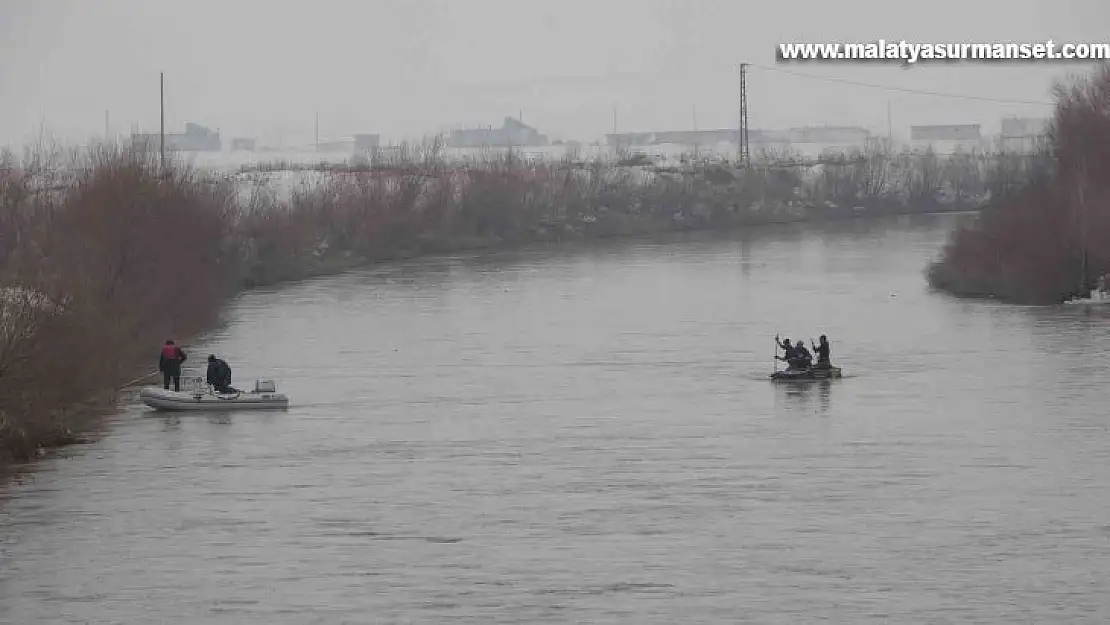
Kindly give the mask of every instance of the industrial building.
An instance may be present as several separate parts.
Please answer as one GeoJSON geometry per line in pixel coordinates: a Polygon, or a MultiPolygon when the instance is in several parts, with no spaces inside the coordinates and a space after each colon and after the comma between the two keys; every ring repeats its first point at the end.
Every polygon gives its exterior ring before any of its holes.
{"type": "Polygon", "coordinates": [[[540,133],[534,128],[525,124],[518,120],[511,117],[505,117],[501,128],[479,128],[454,130],[450,132],[449,146],[455,148],[510,147],[544,147],[550,144],[547,136],[540,133]]]}
{"type": "MultiPolygon", "coordinates": [[[[177,151],[220,151],[222,147],[219,133],[198,124],[190,122],[185,124],[185,133],[165,133],[165,147],[170,150],[177,151]]],[[[155,146],[159,145],[160,139],[160,133],[140,133],[132,135],[133,141],[148,143],[155,146]]]]}

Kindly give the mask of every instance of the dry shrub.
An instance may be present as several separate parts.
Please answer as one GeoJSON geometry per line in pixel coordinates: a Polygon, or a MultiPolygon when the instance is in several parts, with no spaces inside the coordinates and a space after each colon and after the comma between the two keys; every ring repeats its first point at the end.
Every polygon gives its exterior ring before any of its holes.
{"type": "Polygon", "coordinates": [[[221,188],[177,165],[161,176],[153,154],[132,148],[97,148],[90,153],[64,191],[53,199],[22,200],[23,209],[33,204],[20,237],[3,266],[2,277],[12,293],[24,293],[5,306],[5,341],[0,347],[0,439],[9,455],[27,456],[38,446],[66,439],[75,423],[65,418],[65,411],[133,377],[139,363],[153,363],[153,352],[165,338],[188,335],[213,322],[236,274],[223,246],[231,227],[232,209],[228,189],[221,188]]]}
{"type": "Polygon", "coordinates": [[[1036,158],[1023,165],[1007,161],[998,198],[984,210],[977,224],[954,232],[939,261],[929,266],[927,274],[932,286],[961,295],[999,297],[1023,303],[1052,303],[1091,288],[1096,277],[1110,271],[1110,250],[1102,243],[1110,229],[1110,66],[1103,66],[1090,76],[1056,88],[1057,104],[1049,135],[1054,168],[1046,171],[1044,159],[1036,158]],[[1024,185],[1016,184],[1012,177],[1015,170],[1028,174],[1024,185]]]}

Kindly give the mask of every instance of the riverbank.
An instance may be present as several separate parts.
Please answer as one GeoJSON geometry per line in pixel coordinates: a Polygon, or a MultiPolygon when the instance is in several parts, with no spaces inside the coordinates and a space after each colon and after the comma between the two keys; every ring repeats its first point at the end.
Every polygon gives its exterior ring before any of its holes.
{"type": "Polygon", "coordinates": [[[995,298],[1022,304],[1054,304],[1076,295],[1086,296],[1100,276],[1110,272],[1110,247],[1103,241],[1110,228],[1110,113],[1104,105],[1110,98],[1110,66],[1104,66],[1091,75],[1057,87],[1055,110],[1043,167],[1028,173],[1020,186],[986,204],[977,221],[954,232],[939,259],[927,266],[927,279],[933,287],[959,296],[995,298]]]}
{"type": "Polygon", "coordinates": [[[222,305],[240,290],[342,271],[373,262],[425,255],[691,230],[726,230],[772,223],[976,209],[1012,174],[1013,159],[870,153],[840,164],[780,169],[764,164],[746,170],[707,164],[678,169],[567,162],[532,164],[506,157],[461,165],[447,163],[429,151],[404,162],[320,172],[289,185],[290,172],[268,170],[228,173],[197,172],[175,161],[161,175],[156,155],[137,146],[113,146],[82,155],[40,154],[19,161],[8,155],[0,165],[0,272],[5,293],[0,355],[0,461],[27,460],[49,447],[71,443],[97,426],[97,415],[111,407],[114,389],[150,369],[154,350],[169,336],[181,341],[217,323],[222,305]]]}

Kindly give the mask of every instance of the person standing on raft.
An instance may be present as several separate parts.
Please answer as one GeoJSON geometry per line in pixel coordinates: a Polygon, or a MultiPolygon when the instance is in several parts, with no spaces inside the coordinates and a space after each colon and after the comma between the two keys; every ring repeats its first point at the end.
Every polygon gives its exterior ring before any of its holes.
{"type": "Polygon", "coordinates": [[[174,340],[167,340],[161,350],[159,362],[159,370],[163,373],[164,385],[164,389],[168,390],[172,378],[175,392],[180,392],[180,388],[181,368],[183,363],[187,358],[185,352],[175,345],[174,340]]]}
{"type": "Polygon", "coordinates": [[[814,351],[817,355],[817,362],[814,368],[821,369],[827,369],[831,367],[831,348],[827,340],[826,334],[819,337],[820,344],[813,345],[814,351]]]}

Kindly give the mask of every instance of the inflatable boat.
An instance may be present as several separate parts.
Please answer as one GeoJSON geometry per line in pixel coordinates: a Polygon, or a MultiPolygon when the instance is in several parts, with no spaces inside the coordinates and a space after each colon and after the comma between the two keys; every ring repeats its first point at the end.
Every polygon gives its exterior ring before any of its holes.
{"type": "Polygon", "coordinates": [[[283,409],[288,407],[288,399],[286,395],[276,392],[276,384],[271,380],[256,380],[255,387],[252,391],[238,391],[226,394],[216,392],[209,387],[202,378],[195,378],[191,390],[176,391],[155,387],[143,387],[140,392],[140,397],[144,404],[158,410],[191,410],[214,411],[249,410],[283,409]]]}
{"type": "Polygon", "coordinates": [[[791,381],[832,379],[841,377],[841,368],[832,366],[827,368],[812,368],[797,370],[788,370],[778,371],[771,375],[771,379],[777,381],[791,381]]]}
{"type": "Polygon", "coordinates": [[[1094,289],[1089,292],[1089,297],[1084,298],[1074,297],[1063,302],[1066,305],[1110,305],[1110,292],[1099,289],[1094,289]]]}

